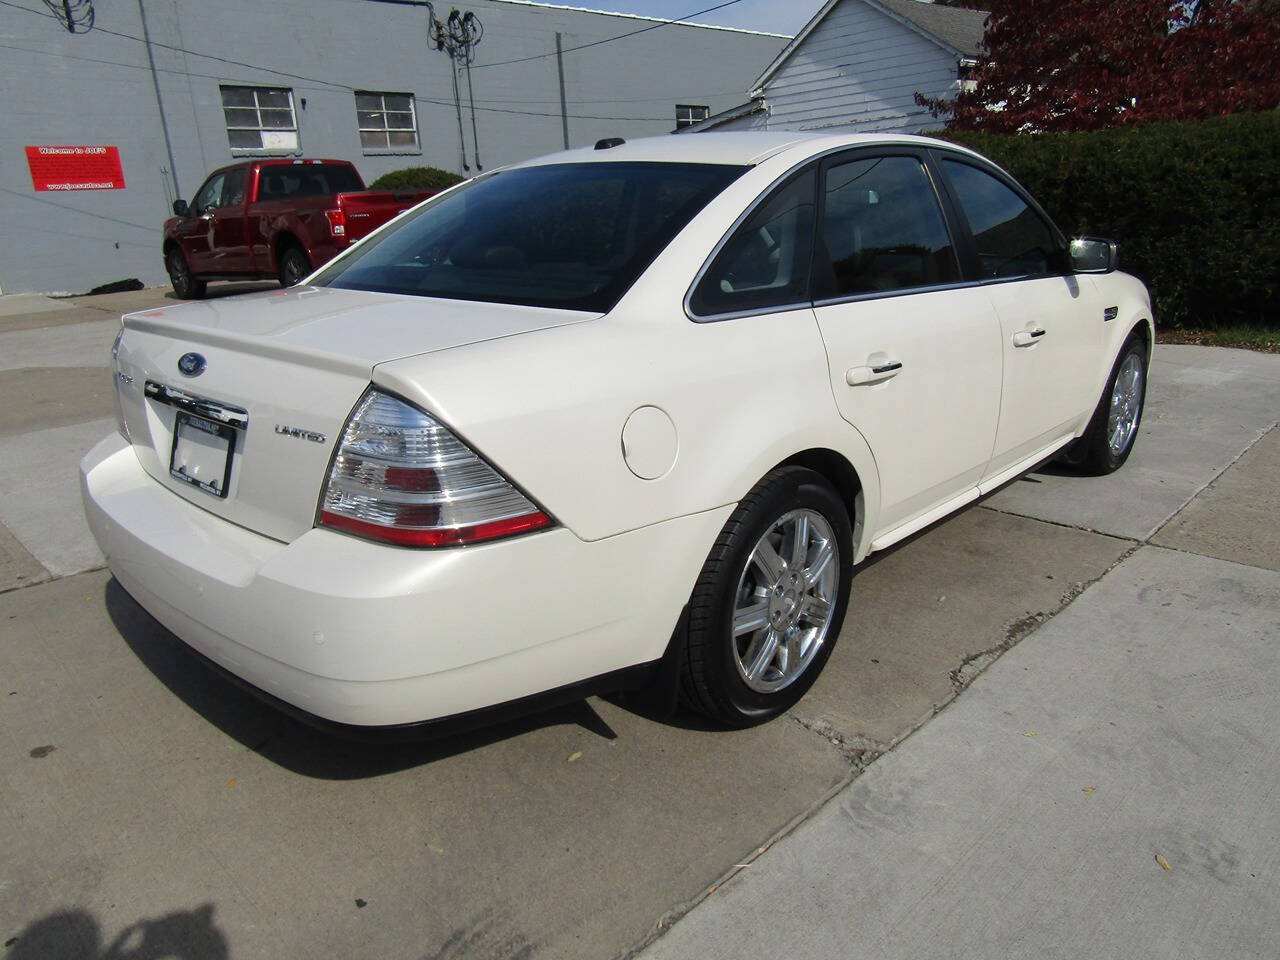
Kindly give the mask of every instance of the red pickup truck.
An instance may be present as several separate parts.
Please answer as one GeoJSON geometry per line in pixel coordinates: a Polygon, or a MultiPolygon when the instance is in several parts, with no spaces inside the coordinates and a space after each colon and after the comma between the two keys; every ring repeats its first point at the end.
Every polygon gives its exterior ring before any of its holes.
{"type": "Polygon", "coordinates": [[[215,170],[201,186],[190,205],[180,199],[173,202],[174,215],[164,225],[164,262],[176,294],[185,300],[203,297],[208,281],[277,278],[283,286],[293,285],[356,241],[434,192],[368,192],[354,166],[346,161],[322,159],[262,159],[235,164],[215,170]]]}

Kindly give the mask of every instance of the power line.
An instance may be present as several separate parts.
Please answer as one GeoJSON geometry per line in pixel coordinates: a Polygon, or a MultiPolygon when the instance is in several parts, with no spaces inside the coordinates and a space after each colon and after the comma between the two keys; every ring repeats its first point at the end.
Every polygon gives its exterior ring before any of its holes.
{"type": "MultiPolygon", "coordinates": [[[[642,103],[663,103],[681,100],[708,99],[731,96],[741,96],[743,91],[699,92],[680,91],[669,95],[643,98],[619,98],[571,99],[566,102],[576,105],[642,103]]],[[[148,66],[57,51],[33,49],[29,47],[0,43],[0,49],[8,49],[26,54],[87,62],[133,70],[148,71],[148,66]]],[[[476,103],[507,104],[555,104],[559,102],[558,98],[532,99],[476,98],[476,103]]],[[[156,66],[157,72],[174,75],[223,81],[227,80],[227,76],[156,66]]],[[[359,89],[363,91],[366,87],[344,89],[359,89]]],[[[581,118],[571,114],[570,118],[581,118]]],[[[411,0],[403,0],[407,5],[411,0]]],[[[419,0],[413,0],[415,6],[419,0]]]]}
{"type": "Polygon", "coordinates": [[[528,62],[557,56],[563,53],[567,53],[594,47],[686,21],[692,18],[722,9],[740,2],[742,0],[728,0],[717,5],[691,13],[676,19],[656,23],[630,32],[575,46],[566,47],[561,50],[532,56],[483,64],[474,64],[472,68],[477,69],[528,62]]]}
{"type": "MultiPolygon", "coordinates": [[[[151,41],[152,46],[220,63],[263,72],[291,80],[298,80],[317,85],[352,92],[366,88],[288,72],[273,68],[203,53],[159,41],[151,41]]],[[[628,122],[668,122],[669,117],[637,117],[569,114],[572,119],[583,119],[628,122]]],[[[476,111],[544,117],[560,117],[559,112],[551,113],[480,106],[475,106],[476,111]]],[[[10,0],[0,0],[0,5],[54,20],[59,19],[52,15],[23,6],[10,0]]],[[[142,38],[100,26],[93,27],[97,32],[145,44],[142,38]]],[[[415,100],[427,104],[450,106],[452,102],[415,96],[415,100]]],[[[197,76],[209,76],[185,71],[175,71],[158,68],[163,72],[197,76]]],[[[736,3],[741,0],[729,0],[736,3]]]]}

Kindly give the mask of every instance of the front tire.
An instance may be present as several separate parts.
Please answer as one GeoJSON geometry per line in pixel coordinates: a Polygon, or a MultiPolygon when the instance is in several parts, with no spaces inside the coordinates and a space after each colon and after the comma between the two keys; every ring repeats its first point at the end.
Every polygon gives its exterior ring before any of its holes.
{"type": "Polygon", "coordinates": [[[770,473],[741,501],[718,538],[696,584],[690,602],[680,698],[692,708],[730,726],[743,727],[767,721],[793,706],[817,679],[834,647],[847,607],[852,574],[852,532],[848,512],[838,495],[821,475],[802,467],[784,467],[770,473]]]}
{"type": "Polygon", "coordinates": [[[298,284],[311,273],[311,266],[305,251],[297,245],[291,245],[286,247],[281,256],[279,268],[279,281],[282,287],[290,287],[298,284]]]}
{"type": "Polygon", "coordinates": [[[166,256],[166,267],[175,295],[181,299],[187,300],[203,298],[206,292],[207,285],[205,281],[197,279],[191,272],[184,256],[180,249],[172,246],[166,256]]]}
{"type": "Polygon", "coordinates": [[[1092,475],[1105,475],[1116,471],[1126,462],[1135,444],[1145,404],[1147,364],[1147,346],[1140,337],[1133,335],[1126,342],[1116,361],[1099,404],[1081,441],[1083,455],[1080,462],[1081,469],[1092,475]]]}

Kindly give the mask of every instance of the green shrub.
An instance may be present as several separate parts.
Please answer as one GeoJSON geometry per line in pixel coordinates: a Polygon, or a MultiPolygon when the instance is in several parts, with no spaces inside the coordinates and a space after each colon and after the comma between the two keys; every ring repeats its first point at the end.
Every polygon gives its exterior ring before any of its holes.
{"type": "Polygon", "coordinates": [[[379,177],[368,186],[372,190],[441,190],[461,182],[466,178],[452,172],[429,166],[416,166],[389,172],[379,177]]]}
{"type": "Polygon", "coordinates": [[[1157,323],[1175,327],[1215,327],[1230,324],[1280,326],[1280,112],[1228,116],[1195,122],[1154,124],[1093,132],[1009,135],[944,132],[939,135],[989,156],[1025,185],[1069,236],[1107,236],[1119,243],[1122,269],[1141,277],[1152,291],[1157,323]]]}

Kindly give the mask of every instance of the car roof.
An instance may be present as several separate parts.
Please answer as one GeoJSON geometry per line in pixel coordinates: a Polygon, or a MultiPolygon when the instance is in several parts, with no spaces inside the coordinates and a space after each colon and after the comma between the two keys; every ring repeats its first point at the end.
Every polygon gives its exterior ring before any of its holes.
{"type": "Polygon", "coordinates": [[[880,145],[911,145],[950,149],[969,154],[973,151],[952,143],[920,136],[888,134],[819,134],[788,132],[719,132],[711,131],[694,134],[658,136],[625,141],[608,149],[586,147],[547,155],[512,165],[518,167],[565,163],[602,162],[654,162],[724,164],[750,166],[782,153],[792,154],[797,163],[807,157],[841,148],[880,145]]]}

